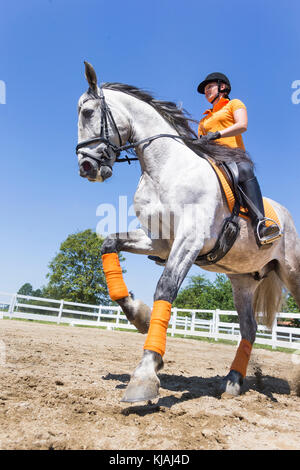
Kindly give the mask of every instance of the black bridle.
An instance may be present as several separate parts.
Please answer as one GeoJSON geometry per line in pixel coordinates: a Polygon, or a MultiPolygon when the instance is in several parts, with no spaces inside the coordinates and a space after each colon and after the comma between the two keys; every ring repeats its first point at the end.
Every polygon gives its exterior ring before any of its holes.
{"type": "MultiPolygon", "coordinates": [[[[111,148],[116,155],[116,162],[127,162],[129,163],[134,160],[139,160],[135,157],[131,157],[119,158],[120,153],[138,146],[144,143],[149,143],[159,138],[165,137],[187,140],[187,137],[179,135],[165,134],[159,134],[122,146],[122,142],[120,134],[110,109],[105,100],[105,99],[102,87],[101,86],[99,95],[89,89],[89,97],[84,100],[82,104],[89,100],[100,100],[101,116],[101,125],[99,137],[92,138],[81,142],[76,146],[76,154],[78,154],[80,149],[86,148],[90,145],[98,143],[104,143],[109,148],[111,148]],[[110,122],[115,129],[119,139],[119,146],[117,146],[109,140],[109,135],[108,122],[110,122]]],[[[86,153],[86,155],[101,164],[107,164],[110,159],[108,155],[104,154],[100,156],[92,155],[90,153],[86,153]]],[[[84,151],[79,152],[84,155],[84,151]]]]}

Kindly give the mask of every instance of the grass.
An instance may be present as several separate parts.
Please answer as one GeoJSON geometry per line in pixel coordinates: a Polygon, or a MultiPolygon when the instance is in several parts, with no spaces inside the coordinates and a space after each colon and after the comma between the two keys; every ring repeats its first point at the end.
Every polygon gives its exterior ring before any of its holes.
{"type": "MultiPolygon", "coordinates": [[[[222,339],[215,340],[214,338],[208,338],[204,337],[192,336],[185,337],[182,335],[174,335],[174,338],[175,337],[187,340],[187,339],[191,339],[203,341],[210,343],[218,343],[228,345],[237,345],[237,341],[228,340],[222,339]]],[[[296,351],[292,350],[294,349],[281,347],[276,347],[276,349],[273,349],[272,346],[264,344],[254,344],[253,347],[255,349],[264,349],[269,350],[273,352],[284,352],[292,354],[296,351]]],[[[172,336],[169,333],[168,336],[172,336]]]]}
{"type": "MultiPolygon", "coordinates": [[[[184,334],[176,334],[172,337],[187,340],[192,339],[200,341],[204,341],[210,343],[216,343],[228,345],[236,345],[237,341],[228,340],[222,339],[218,339],[217,342],[214,338],[210,338],[195,336],[191,336],[185,337],[184,334]]],[[[295,352],[291,348],[277,347],[273,350],[272,346],[261,344],[254,344],[253,347],[255,349],[264,349],[269,350],[273,352],[284,352],[292,354],[295,352]]],[[[70,323],[62,323],[64,322],[58,324],[54,322],[44,321],[40,320],[24,319],[14,318],[10,319],[8,316],[4,316],[3,319],[10,320],[14,320],[26,322],[32,322],[42,324],[46,324],[60,326],[70,326],[70,323]]],[[[85,325],[75,324],[74,327],[89,328],[94,328],[98,329],[107,330],[107,327],[94,325],[85,325]]],[[[113,328],[114,331],[118,331],[136,333],[138,332],[135,330],[123,328],[113,328]]],[[[171,333],[168,333],[167,336],[171,337],[171,333]]]]}

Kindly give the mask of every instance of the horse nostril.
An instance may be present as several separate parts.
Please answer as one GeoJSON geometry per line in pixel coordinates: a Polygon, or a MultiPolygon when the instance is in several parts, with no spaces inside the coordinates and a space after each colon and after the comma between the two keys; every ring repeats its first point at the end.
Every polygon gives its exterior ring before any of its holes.
{"type": "Polygon", "coordinates": [[[86,161],[85,160],[82,164],[82,166],[83,170],[87,172],[91,170],[92,168],[92,166],[90,162],[86,161]]]}
{"type": "Polygon", "coordinates": [[[92,179],[96,179],[97,175],[98,168],[98,164],[93,160],[87,157],[80,161],[79,166],[80,170],[79,172],[80,176],[85,177],[91,178],[92,179]]]}

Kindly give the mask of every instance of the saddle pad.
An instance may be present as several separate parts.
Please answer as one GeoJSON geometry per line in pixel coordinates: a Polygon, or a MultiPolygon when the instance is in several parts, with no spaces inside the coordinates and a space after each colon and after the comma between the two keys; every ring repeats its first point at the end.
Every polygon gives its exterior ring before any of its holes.
{"type": "MultiPolygon", "coordinates": [[[[228,178],[224,171],[219,167],[209,158],[209,161],[215,171],[217,175],[226,198],[229,210],[232,211],[235,201],[235,197],[232,188],[229,183],[228,178]]],[[[265,217],[269,218],[273,220],[280,226],[280,223],[276,213],[272,205],[264,198],[263,199],[265,213],[265,217]]],[[[247,214],[249,209],[242,207],[241,206],[240,212],[240,216],[246,219],[250,218],[247,214]]],[[[266,226],[272,225],[272,222],[266,220],[266,226]]]]}

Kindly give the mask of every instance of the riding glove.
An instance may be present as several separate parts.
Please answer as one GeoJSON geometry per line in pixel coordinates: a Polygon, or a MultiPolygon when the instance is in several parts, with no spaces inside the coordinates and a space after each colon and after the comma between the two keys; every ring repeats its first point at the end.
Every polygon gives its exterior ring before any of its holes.
{"type": "Polygon", "coordinates": [[[220,132],[218,131],[216,132],[209,132],[205,135],[201,135],[200,139],[201,143],[206,143],[213,140],[219,139],[221,136],[220,132]]]}

